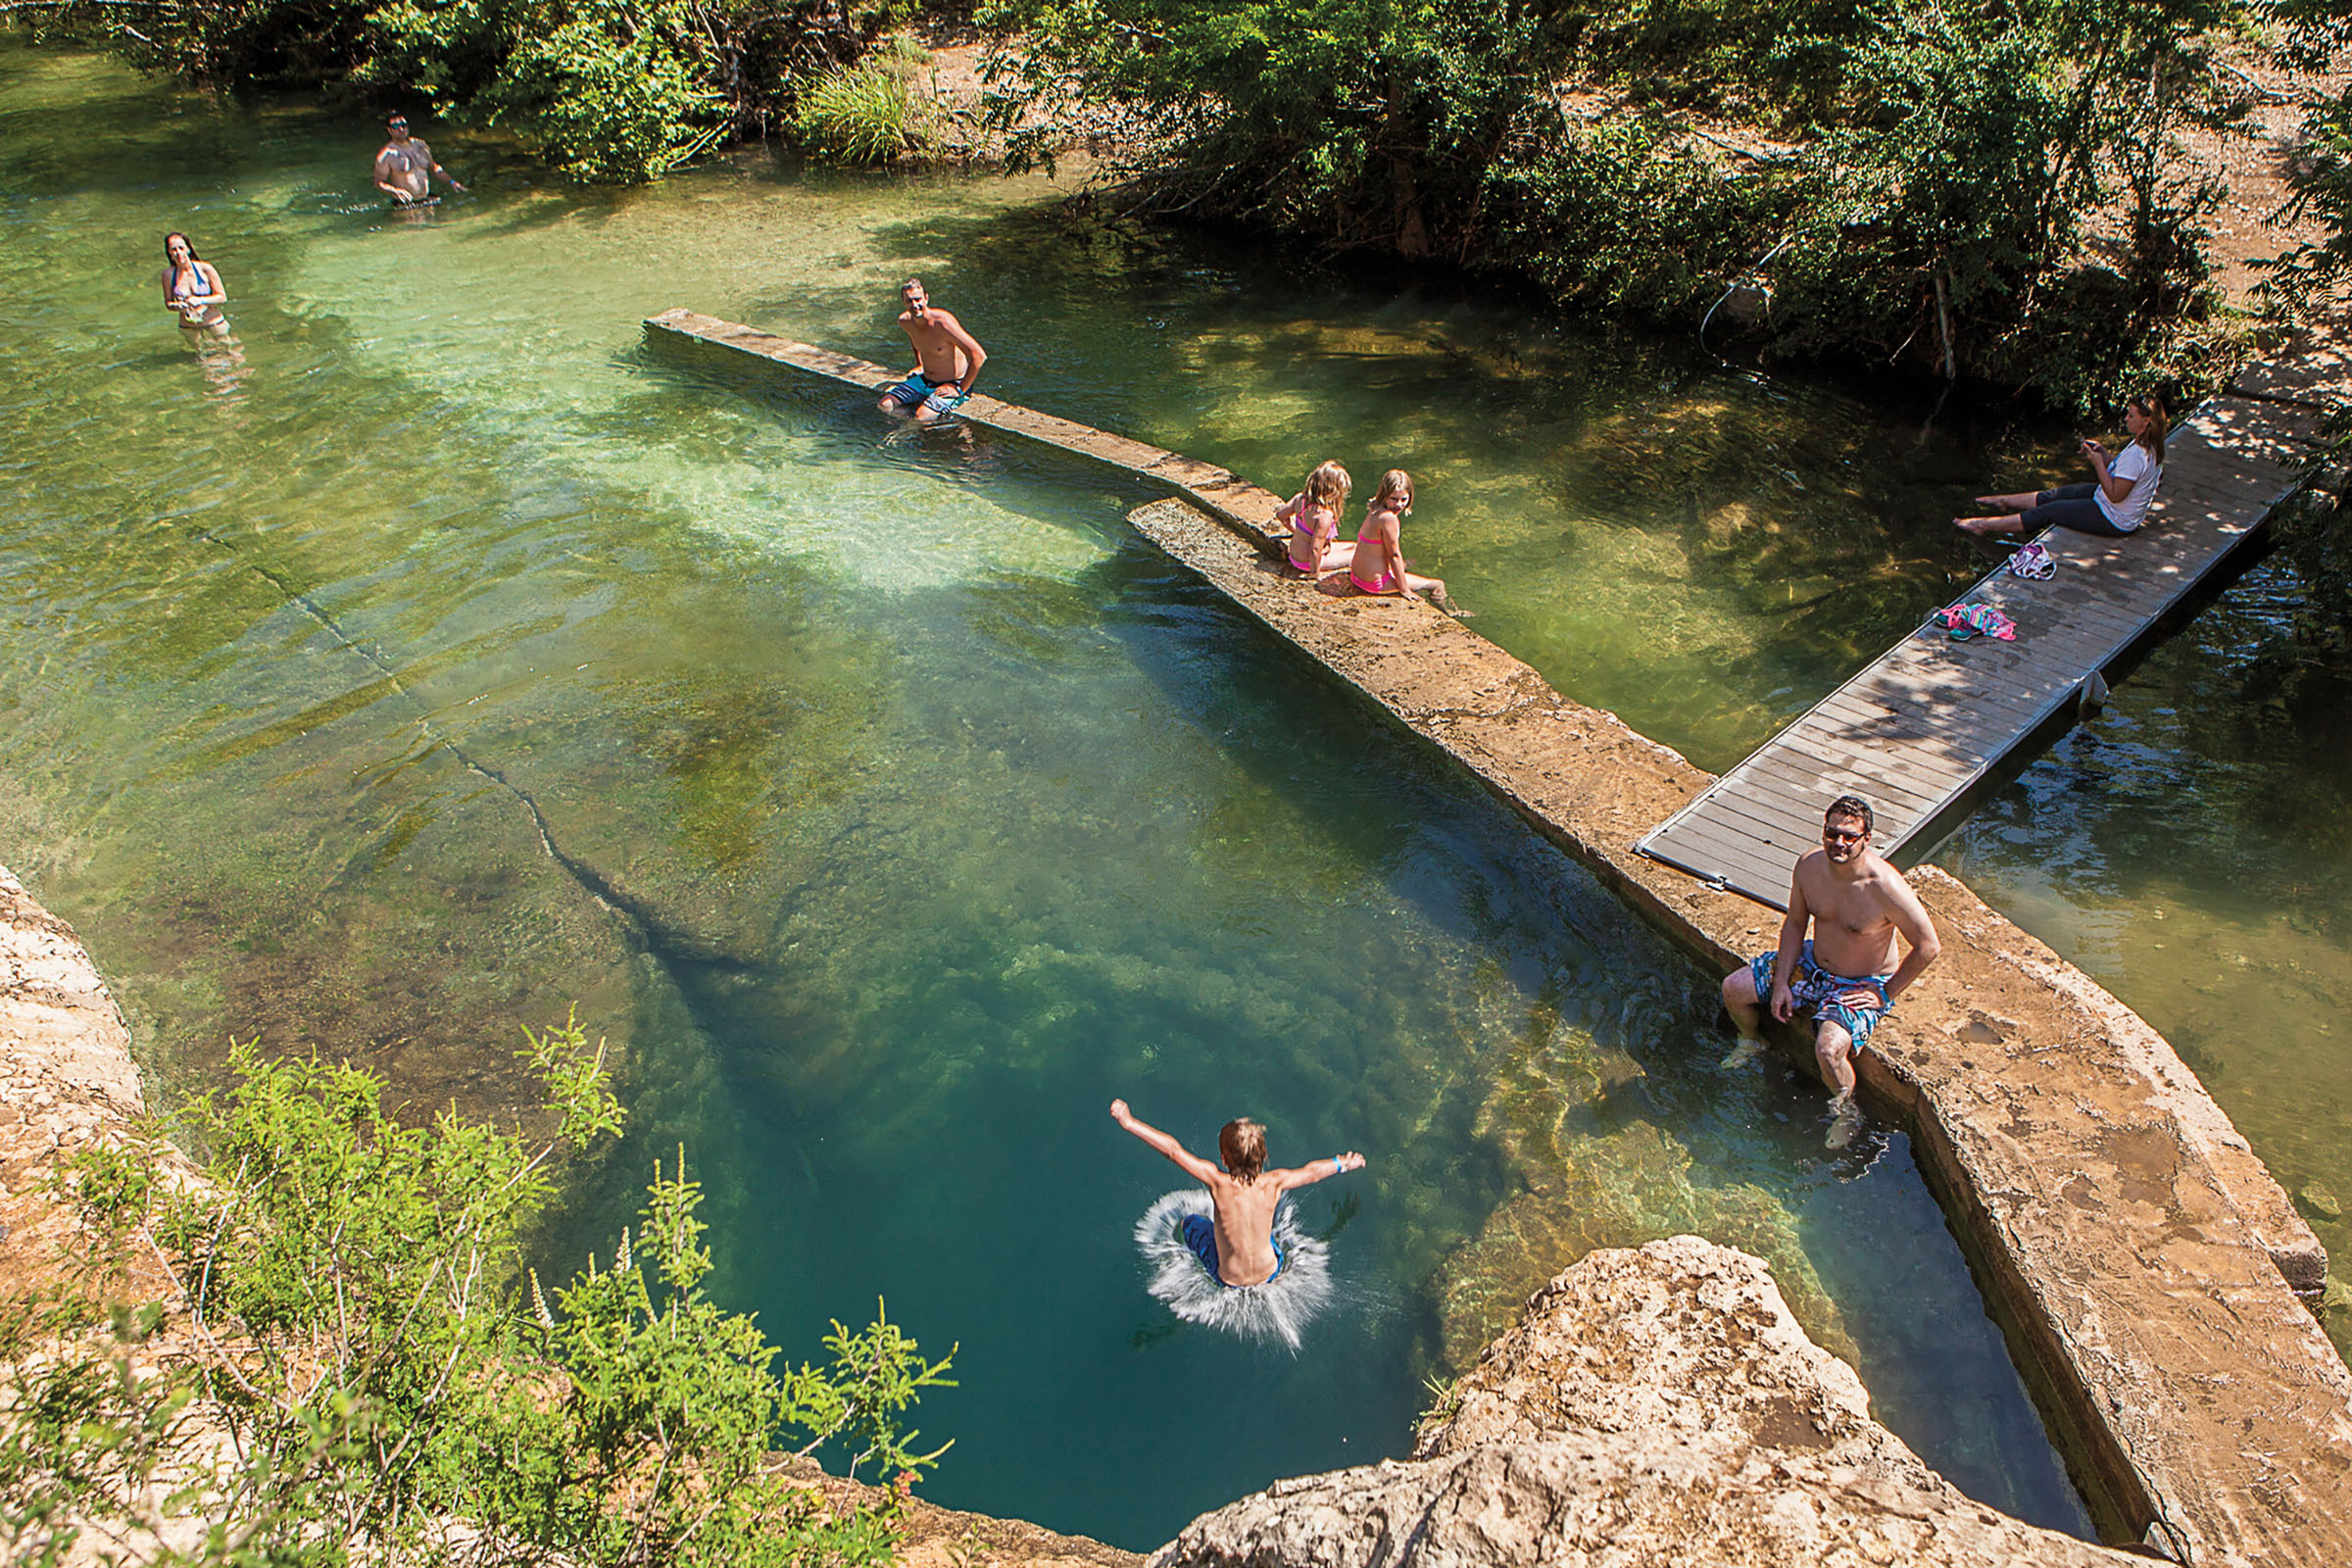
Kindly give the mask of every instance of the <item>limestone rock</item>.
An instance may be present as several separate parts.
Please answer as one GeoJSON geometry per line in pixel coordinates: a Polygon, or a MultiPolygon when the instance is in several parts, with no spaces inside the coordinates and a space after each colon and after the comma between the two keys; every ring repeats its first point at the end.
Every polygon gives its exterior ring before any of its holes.
{"type": "Polygon", "coordinates": [[[1690,1440],[1728,1435],[1738,1446],[1830,1452],[1840,1464],[1891,1465],[1925,1477],[1929,1472],[1899,1440],[1870,1419],[1868,1393],[1850,1366],[1813,1344],[1792,1316],[1764,1262],[1747,1254],[1686,1234],[1632,1250],[1597,1250],[1530,1298],[1518,1324],[1496,1340],[1456,1387],[1456,1409],[1416,1444],[1415,1457],[1437,1457],[1485,1444],[1520,1444],[1562,1432],[1665,1433],[1690,1440]]]}
{"type": "Polygon", "coordinates": [[[1596,1250],[1553,1281],[1462,1382],[1454,1410],[1422,1438],[1413,1458],[1287,1482],[1197,1520],[1152,1559],[1152,1568],[1494,1568],[1510,1565],[1737,1563],[1754,1568],[1838,1568],[1850,1564],[2009,1564],[2076,1568],[2139,1560],[2019,1522],[1963,1496],[1868,1416],[1868,1396],[1854,1372],[1804,1337],[1760,1259],[1685,1235],[1630,1250],[1596,1250]]]}

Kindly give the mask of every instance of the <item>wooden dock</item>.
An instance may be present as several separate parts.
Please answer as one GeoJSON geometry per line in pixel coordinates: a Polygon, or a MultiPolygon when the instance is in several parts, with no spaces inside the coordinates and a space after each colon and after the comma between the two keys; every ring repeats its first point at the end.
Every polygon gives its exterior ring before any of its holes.
{"type": "Polygon", "coordinates": [[[2052,528],[2039,537],[2057,564],[2053,578],[2031,582],[1998,565],[1957,602],[1990,605],[2015,621],[2017,639],[1953,642],[1933,619],[1828,696],[1639,842],[1641,853],[1775,907],[1784,907],[1795,858],[1819,841],[1824,807],[1838,795],[1856,794],[1873,805],[1879,852],[1910,862],[1951,829],[2004,771],[2104,698],[2105,689],[2196,597],[2250,560],[2271,509],[2299,487],[2295,469],[2314,416],[2308,405],[2261,395],[2229,395],[2206,404],[2171,434],[2157,502],[2145,527],[2127,539],[2102,539],[2052,528]]]}

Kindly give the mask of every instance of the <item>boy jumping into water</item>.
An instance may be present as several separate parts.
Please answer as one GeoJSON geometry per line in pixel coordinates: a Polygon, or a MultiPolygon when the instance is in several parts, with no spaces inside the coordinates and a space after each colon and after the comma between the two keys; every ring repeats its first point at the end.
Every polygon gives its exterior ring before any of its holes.
{"type": "Polygon", "coordinates": [[[1209,1190],[1214,1211],[1213,1225],[1196,1213],[1183,1220],[1184,1239],[1222,1286],[1233,1287],[1263,1285],[1278,1275],[1285,1261],[1272,1237],[1273,1222],[1281,1198],[1291,1191],[1365,1165],[1365,1157],[1352,1151],[1295,1169],[1265,1170],[1265,1129],[1249,1118],[1236,1118],[1221,1129],[1218,1142],[1224,1169],[1191,1154],[1174,1136],[1136,1119],[1123,1100],[1113,1100],[1109,1112],[1121,1127],[1154,1149],[1209,1190]]]}

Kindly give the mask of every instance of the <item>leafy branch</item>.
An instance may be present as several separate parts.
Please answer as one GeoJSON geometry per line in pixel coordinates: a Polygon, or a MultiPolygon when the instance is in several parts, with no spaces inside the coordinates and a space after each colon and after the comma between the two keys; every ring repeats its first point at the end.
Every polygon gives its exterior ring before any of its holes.
{"type": "Polygon", "coordinates": [[[617,1135],[624,1117],[575,1015],[558,1029],[527,1033],[521,1055],[546,1088],[550,1134],[534,1143],[447,1109],[417,1126],[385,1111],[378,1080],[348,1065],[264,1057],[253,1043],[231,1046],[232,1086],[190,1106],[180,1133],[206,1152],[200,1179],[173,1176],[151,1137],[77,1154],[60,1188],[84,1222],[74,1286],[46,1313],[12,1324],[10,1369],[0,1376],[0,1542],[9,1561],[56,1565],[94,1542],[120,1564],[318,1562],[417,1551],[463,1568],[558,1556],[581,1564],[864,1565],[889,1560],[908,1483],[946,1450],[918,1451],[904,1417],[923,1390],[946,1385],[954,1351],[934,1363],[883,1314],[858,1334],[834,1324],[828,1364],[770,1373],[775,1353],[750,1317],[725,1311],[704,1290],[713,1265],[682,1149],[673,1169],[657,1168],[638,1221],[553,1297],[521,1263],[518,1239],[550,1199],[549,1162],[617,1135]],[[776,1470],[772,1450],[785,1430],[852,1449],[851,1472],[872,1461],[902,1480],[875,1501],[838,1510],[776,1470]],[[172,1287],[163,1299],[119,1306],[97,1330],[85,1304],[94,1291],[125,1296],[159,1271],[172,1287]]]}

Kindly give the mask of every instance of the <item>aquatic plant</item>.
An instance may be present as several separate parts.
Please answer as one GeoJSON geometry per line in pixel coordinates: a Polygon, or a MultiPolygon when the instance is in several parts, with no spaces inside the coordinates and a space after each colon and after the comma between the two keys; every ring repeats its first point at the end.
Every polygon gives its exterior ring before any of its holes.
{"type": "Polygon", "coordinates": [[[801,141],[813,153],[833,161],[861,165],[886,164],[926,147],[931,139],[913,93],[908,70],[903,62],[867,60],[853,67],[833,69],[801,94],[796,128],[801,141]]]}
{"type": "MultiPolygon", "coordinates": [[[[1852,1360],[1854,1352],[1840,1314],[1807,1255],[1796,1217],[1782,1199],[1754,1184],[1696,1170],[1690,1148],[1652,1119],[1644,1104],[1646,1072],[1632,1056],[1605,1047],[1588,1031],[1556,1022],[1532,1024],[1495,1068],[1481,1127],[1504,1149],[1521,1189],[1494,1208],[1474,1237],[1446,1255],[1438,1287],[1443,1360],[1457,1371],[1474,1364],[1484,1345],[1510,1324],[1534,1291],[1590,1252],[1690,1232],[1763,1256],[1793,1312],[1819,1344],[1852,1360]]],[[[1635,1038],[1676,1014],[1664,984],[1642,983],[1628,992],[1626,1034],[1635,1038]]]]}
{"type": "Polygon", "coordinates": [[[888,1560],[907,1484],[945,1449],[917,1453],[905,1411],[947,1374],[881,1313],[867,1330],[828,1334],[829,1364],[770,1369],[775,1353],[753,1321],[709,1299],[700,1188],[678,1166],[657,1171],[642,1211],[609,1255],[551,1293],[523,1266],[517,1238],[550,1198],[549,1160],[616,1134],[622,1115],[577,1021],[528,1038],[523,1055],[548,1091],[551,1131],[539,1144],[446,1110],[424,1125],[404,1125],[382,1107],[379,1081],[355,1068],[234,1048],[234,1086],[194,1102],[181,1129],[206,1157],[193,1177],[155,1140],[76,1155],[61,1184],[86,1234],[74,1290],[15,1313],[0,1348],[0,1549],[10,1562],[59,1562],[89,1535],[125,1562],[344,1562],[355,1556],[418,1554],[454,1564],[564,1559],[585,1564],[866,1564],[888,1560]],[[783,1474],[769,1448],[791,1431],[806,1454],[830,1442],[902,1484],[839,1514],[783,1474]]]}

